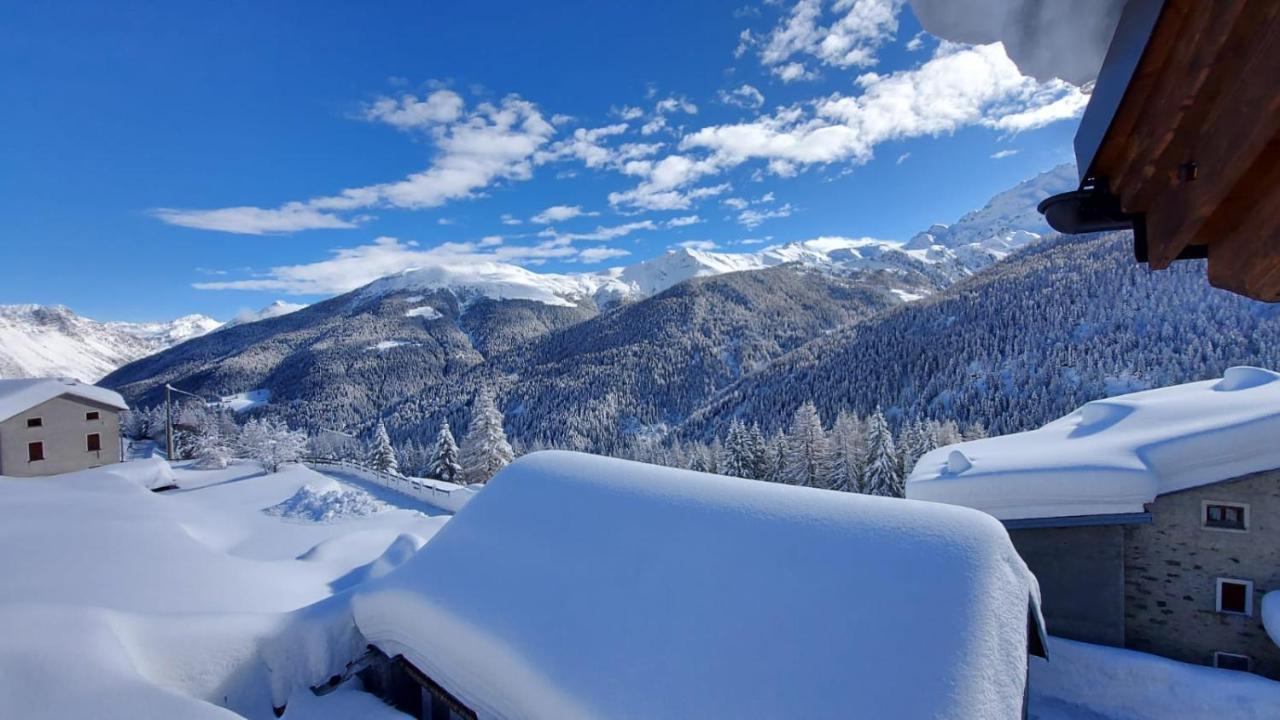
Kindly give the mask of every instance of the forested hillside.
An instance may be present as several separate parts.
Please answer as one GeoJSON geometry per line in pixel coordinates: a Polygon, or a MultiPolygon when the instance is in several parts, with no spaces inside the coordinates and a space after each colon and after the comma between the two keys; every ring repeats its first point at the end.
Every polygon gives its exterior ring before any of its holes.
{"type": "Polygon", "coordinates": [[[1069,412],[1086,401],[1128,391],[1220,376],[1227,367],[1243,364],[1280,367],[1280,308],[1248,300],[1207,286],[1202,261],[1177,263],[1169,270],[1155,272],[1133,262],[1128,234],[1049,238],[938,294],[811,342],[733,385],[686,423],[681,434],[705,440],[723,435],[734,418],[757,423],[767,432],[785,426],[802,403],[811,399],[828,425],[842,409],[866,415],[880,405],[894,424],[923,417],[981,424],[995,434],[1030,429],[1069,412]]]}

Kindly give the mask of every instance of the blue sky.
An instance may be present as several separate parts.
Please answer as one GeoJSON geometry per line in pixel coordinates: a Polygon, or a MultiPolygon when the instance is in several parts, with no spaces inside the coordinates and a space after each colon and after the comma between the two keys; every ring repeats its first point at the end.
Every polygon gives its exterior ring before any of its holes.
{"type": "Polygon", "coordinates": [[[507,261],[541,271],[577,272],[637,261],[682,243],[736,252],[825,234],[905,239],[933,222],[948,222],[1014,183],[1070,158],[1070,142],[1085,95],[1065,82],[1024,79],[997,46],[957,46],[923,35],[910,9],[896,0],[737,2],[569,3],[313,3],[9,3],[0,12],[0,303],[61,303],[98,319],[155,320],[198,311],[223,319],[277,299],[310,302],[395,269],[435,262],[507,261]]]}

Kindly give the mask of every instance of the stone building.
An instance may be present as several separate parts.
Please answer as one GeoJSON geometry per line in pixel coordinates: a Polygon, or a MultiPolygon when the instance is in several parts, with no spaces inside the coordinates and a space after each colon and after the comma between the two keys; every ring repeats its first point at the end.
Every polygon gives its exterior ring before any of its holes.
{"type": "Polygon", "coordinates": [[[1003,521],[1016,548],[1040,582],[1047,630],[1054,635],[1159,654],[1183,661],[1249,671],[1280,680],[1280,650],[1262,625],[1262,595],[1280,587],[1280,374],[1254,368],[1231,368],[1222,379],[1158,389],[1096,401],[1038,430],[954,445],[931,452],[920,460],[907,483],[907,497],[969,506],[986,511],[1003,521]]]}
{"type": "Polygon", "coordinates": [[[128,409],[119,393],[70,379],[58,378],[0,380],[0,476],[28,477],[58,474],[119,462],[122,458],[118,412],[128,409]]]}

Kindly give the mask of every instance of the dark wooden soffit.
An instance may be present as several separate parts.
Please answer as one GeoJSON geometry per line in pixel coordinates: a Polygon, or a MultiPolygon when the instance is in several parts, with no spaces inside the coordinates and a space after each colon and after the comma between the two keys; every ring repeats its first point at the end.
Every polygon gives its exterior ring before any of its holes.
{"type": "Polygon", "coordinates": [[[1125,212],[1145,215],[1150,266],[1163,269],[1186,251],[1207,250],[1210,284],[1261,300],[1280,301],[1280,3],[1275,0],[1166,0],[1141,58],[1087,173],[1119,197],[1125,212]]]}

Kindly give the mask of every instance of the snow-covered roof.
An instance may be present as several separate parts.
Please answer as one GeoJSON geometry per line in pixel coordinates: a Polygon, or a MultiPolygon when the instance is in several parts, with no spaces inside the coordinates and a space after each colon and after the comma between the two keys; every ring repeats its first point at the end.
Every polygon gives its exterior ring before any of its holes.
{"type": "Polygon", "coordinates": [[[1037,430],[962,443],[934,450],[921,458],[906,483],[907,497],[978,508],[1004,520],[1135,513],[1160,495],[1280,467],[1280,374],[1251,366],[1229,368],[1223,378],[1145,391],[1091,402],[1037,430]]]}
{"type": "Polygon", "coordinates": [[[750,481],[574,453],[550,451],[525,456],[503,470],[410,561],[353,598],[354,618],[364,637],[391,656],[401,655],[485,718],[690,717],[1016,717],[1020,714],[1028,647],[1028,612],[1038,621],[1037,585],[996,520],[964,508],[750,481]]]}
{"type": "Polygon", "coordinates": [[[35,406],[62,395],[68,395],[93,402],[120,410],[126,410],[128,407],[121,395],[114,391],[88,384],[69,378],[31,378],[29,379],[0,379],[0,422],[8,419],[35,406]]]}

